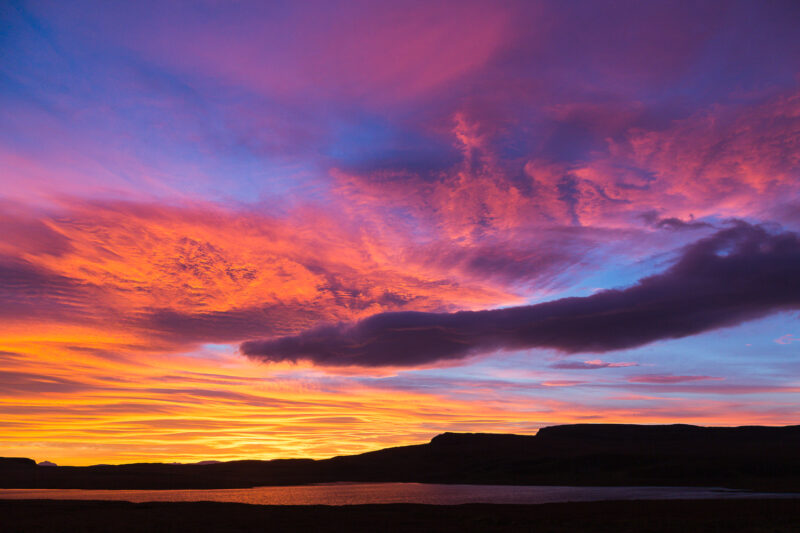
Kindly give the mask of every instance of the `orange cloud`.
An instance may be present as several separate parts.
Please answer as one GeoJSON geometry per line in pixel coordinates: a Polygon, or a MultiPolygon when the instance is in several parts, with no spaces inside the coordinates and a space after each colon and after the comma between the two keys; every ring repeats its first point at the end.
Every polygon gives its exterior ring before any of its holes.
{"type": "MultiPolygon", "coordinates": [[[[105,330],[172,335],[188,340],[203,338],[235,340],[260,332],[292,331],[320,321],[344,320],[411,305],[418,310],[469,307],[513,299],[512,295],[467,279],[458,280],[403,255],[408,242],[385,240],[358,229],[356,225],[310,207],[283,220],[253,212],[235,213],[213,205],[174,207],[116,202],[68,204],[60,212],[36,217],[6,216],[0,222],[14,238],[3,243],[7,279],[12,280],[10,299],[45,321],[55,323],[103,324],[105,330]]],[[[28,322],[25,314],[8,312],[7,335],[15,324],[28,322]]]]}

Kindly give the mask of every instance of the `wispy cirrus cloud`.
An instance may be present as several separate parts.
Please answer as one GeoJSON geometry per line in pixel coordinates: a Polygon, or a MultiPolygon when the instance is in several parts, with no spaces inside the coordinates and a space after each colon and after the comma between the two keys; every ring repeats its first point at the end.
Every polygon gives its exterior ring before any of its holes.
{"type": "Polygon", "coordinates": [[[639,364],[635,362],[607,362],[598,359],[580,362],[574,361],[564,361],[550,365],[551,368],[566,370],[592,370],[606,368],[622,368],[639,366],[639,364]]]}
{"type": "Polygon", "coordinates": [[[627,380],[631,383],[664,384],[676,384],[700,381],[717,380],[721,380],[725,378],[700,375],[682,375],[660,374],[644,374],[631,377],[627,380]]]}
{"type": "Polygon", "coordinates": [[[382,242],[374,236],[357,230],[354,222],[335,218],[328,212],[310,209],[282,218],[250,212],[237,212],[212,204],[179,207],[142,203],[65,201],[61,208],[26,216],[4,215],[0,225],[11,237],[0,245],[0,293],[4,298],[5,331],[14,324],[24,328],[33,316],[38,322],[110,327],[157,340],[157,345],[205,342],[229,342],[264,333],[291,332],[319,322],[364,316],[382,310],[412,308],[438,310],[517,298],[497,284],[491,285],[463,276],[460,282],[439,266],[401,257],[409,241],[382,242]]]}
{"type": "Polygon", "coordinates": [[[775,339],[775,343],[786,345],[790,344],[794,342],[800,342],[800,338],[799,338],[792,334],[787,334],[775,339]]]}

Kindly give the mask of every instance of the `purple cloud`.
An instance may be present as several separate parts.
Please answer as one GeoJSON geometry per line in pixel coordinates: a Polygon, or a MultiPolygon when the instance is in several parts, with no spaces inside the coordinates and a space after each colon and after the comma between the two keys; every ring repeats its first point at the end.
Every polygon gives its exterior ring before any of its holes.
{"type": "Polygon", "coordinates": [[[535,305],[492,310],[445,313],[403,312],[377,314],[355,323],[344,323],[321,326],[296,335],[245,342],[241,346],[241,352],[252,358],[267,361],[288,361],[309,360],[319,365],[342,366],[416,366],[500,350],[547,348],[567,353],[604,352],[635,347],[663,339],[679,338],[733,325],[778,312],[800,308],[800,236],[791,232],[770,233],[765,227],[736,222],[731,226],[686,247],[677,262],[663,273],[644,278],[629,288],[603,291],[588,297],[571,297],[535,305]]]}

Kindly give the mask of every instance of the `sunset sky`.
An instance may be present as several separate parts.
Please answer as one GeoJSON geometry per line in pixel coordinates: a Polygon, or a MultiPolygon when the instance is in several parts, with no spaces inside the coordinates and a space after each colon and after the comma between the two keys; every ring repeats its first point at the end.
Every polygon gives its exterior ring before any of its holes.
{"type": "Polygon", "coordinates": [[[325,457],[426,441],[443,431],[535,433],[542,426],[580,422],[728,424],[800,424],[800,9],[797,2],[423,1],[418,2],[20,1],[0,2],[0,454],[71,464],[325,457]]]}

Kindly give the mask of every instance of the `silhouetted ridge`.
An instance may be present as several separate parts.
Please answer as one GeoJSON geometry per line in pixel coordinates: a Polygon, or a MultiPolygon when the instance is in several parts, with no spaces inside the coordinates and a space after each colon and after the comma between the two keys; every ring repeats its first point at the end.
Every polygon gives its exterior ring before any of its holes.
{"type": "Polygon", "coordinates": [[[687,425],[651,425],[578,424],[543,428],[535,435],[471,433],[444,433],[433,438],[429,443],[384,449],[351,456],[340,456],[325,460],[293,459],[266,461],[238,461],[209,464],[142,464],[84,467],[26,468],[34,462],[23,459],[0,460],[0,487],[148,489],[225,488],[343,481],[555,485],[628,485],[701,486],[800,491],[800,426],[712,428],[687,425]]]}
{"type": "Polygon", "coordinates": [[[665,425],[603,424],[574,424],[541,428],[536,436],[540,439],[601,440],[614,440],[635,441],[659,439],[682,440],[693,440],[697,439],[710,440],[756,441],[783,438],[800,438],[800,425],[780,427],[749,426],[733,427],[703,427],[683,424],[665,425]]]}
{"type": "Polygon", "coordinates": [[[15,468],[23,468],[36,467],[36,463],[34,460],[27,458],[12,458],[0,457],[0,470],[4,469],[15,468]]]}

